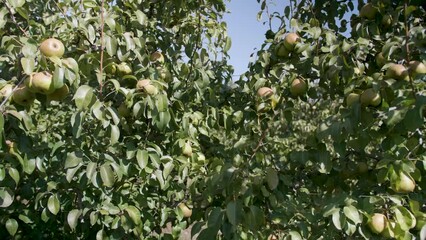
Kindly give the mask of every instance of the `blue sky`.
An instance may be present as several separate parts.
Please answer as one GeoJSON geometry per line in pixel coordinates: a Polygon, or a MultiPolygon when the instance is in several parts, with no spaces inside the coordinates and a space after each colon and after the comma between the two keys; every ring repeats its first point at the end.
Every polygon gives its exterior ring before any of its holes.
{"type": "MultiPolygon", "coordinates": [[[[234,75],[240,75],[246,71],[250,58],[250,54],[256,51],[255,48],[259,48],[265,39],[265,33],[269,28],[268,24],[262,24],[267,20],[265,14],[261,20],[262,21],[257,21],[257,14],[260,10],[260,4],[255,0],[231,0],[231,2],[227,2],[228,10],[232,12],[225,15],[224,18],[228,25],[228,33],[232,40],[232,46],[229,53],[231,57],[230,60],[230,64],[233,65],[235,70],[234,75]]],[[[284,1],[273,1],[279,3],[275,4],[269,4],[270,12],[276,11],[282,13],[284,10],[284,1]]],[[[278,24],[277,20],[274,21],[278,24]]],[[[238,79],[238,76],[234,77],[238,79]]]]}

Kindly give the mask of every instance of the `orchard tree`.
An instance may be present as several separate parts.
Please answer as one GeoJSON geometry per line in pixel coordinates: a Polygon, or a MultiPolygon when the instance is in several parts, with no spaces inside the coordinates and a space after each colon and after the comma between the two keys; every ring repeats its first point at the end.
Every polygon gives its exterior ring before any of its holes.
{"type": "Polygon", "coordinates": [[[426,238],[426,185],[422,177],[426,172],[425,116],[426,42],[425,6],[419,1],[374,0],[370,1],[292,1],[280,12],[270,12],[267,0],[260,0],[259,18],[266,17],[269,27],[265,40],[248,70],[238,81],[232,81],[233,68],[227,62],[231,42],[221,18],[226,11],[223,0],[173,1],[116,0],[84,1],[56,0],[3,0],[0,6],[0,80],[1,90],[0,233],[0,238],[107,239],[170,239],[194,237],[200,239],[365,239],[392,238],[403,239],[426,238]]]}

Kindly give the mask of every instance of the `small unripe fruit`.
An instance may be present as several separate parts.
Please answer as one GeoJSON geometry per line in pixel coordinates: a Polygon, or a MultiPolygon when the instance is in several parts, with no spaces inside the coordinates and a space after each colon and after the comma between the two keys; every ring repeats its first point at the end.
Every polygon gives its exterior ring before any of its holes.
{"type": "Polygon", "coordinates": [[[377,12],[377,9],[370,3],[366,3],[360,10],[360,17],[366,18],[370,20],[372,20],[374,19],[377,12]]]}
{"type": "Polygon", "coordinates": [[[118,72],[122,75],[130,75],[132,73],[132,69],[131,68],[127,63],[123,62],[124,63],[120,63],[117,67],[118,72]]]}
{"type": "Polygon", "coordinates": [[[381,24],[386,28],[392,26],[392,24],[393,20],[391,15],[387,14],[383,16],[381,24]]]}
{"type": "Polygon", "coordinates": [[[367,89],[361,94],[360,99],[360,101],[362,106],[371,106],[375,107],[379,106],[381,102],[381,98],[379,93],[375,92],[374,89],[370,88],[371,89],[367,89]]]}
{"type": "Polygon", "coordinates": [[[356,93],[350,93],[346,98],[346,105],[349,107],[356,103],[360,101],[360,95],[356,93]]]}
{"type": "Polygon", "coordinates": [[[262,87],[258,89],[257,94],[259,97],[267,99],[268,98],[272,96],[273,94],[273,90],[271,88],[267,87],[262,87]]]}
{"type": "Polygon", "coordinates": [[[295,96],[299,96],[305,94],[307,90],[307,84],[304,80],[297,78],[293,80],[291,84],[290,89],[291,94],[295,96]]]}
{"type": "Polygon", "coordinates": [[[296,43],[300,41],[300,37],[295,33],[290,33],[286,35],[284,39],[284,45],[286,49],[290,51],[294,50],[296,43]]]}
{"type": "Polygon", "coordinates": [[[157,51],[153,53],[152,53],[150,57],[150,61],[153,62],[164,63],[164,57],[161,52],[157,51]]]}
{"type": "Polygon", "coordinates": [[[278,57],[288,57],[290,53],[290,51],[285,47],[284,43],[279,43],[281,44],[276,45],[275,50],[275,52],[278,57]]]}
{"type": "Polygon", "coordinates": [[[399,64],[391,64],[387,70],[386,73],[386,77],[388,78],[392,78],[398,80],[408,80],[408,72],[406,68],[403,65],[399,64]]]}
{"type": "Polygon", "coordinates": [[[53,84],[53,77],[49,72],[45,71],[41,72],[39,72],[31,74],[29,81],[30,82],[25,82],[29,84],[28,86],[30,90],[36,93],[49,94],[54,92],[55,90],[53,84]]]}
{"type": "Polygon", "coordinates": [[[65,48],[62,42],[61,41],[54,38],[50,38],[45,40],[41,43],[40,48],[41,53],[47,57],[51,57],[55,56],[60,58],[61,57],[62,57],[65,51],[65,48]]]}
{"type": "Polygon", "coordinates": [[[378,234],[382,233],[385,228],[387,224],[387,219],[385,215],[379,213],[375,213],[372,217],[370,222],[368,223],[371,230],[373,232],[377,234],[378,234]]]}
{"type": "Polygon", "coordinates": [[[145,92],[149,95],[154,95],[158,93],[158,88],[153,85],[152,85],[150,80],[146,79],[143,79],[138,81],[136,87],[137,90],[141,90],[145,92]]]}

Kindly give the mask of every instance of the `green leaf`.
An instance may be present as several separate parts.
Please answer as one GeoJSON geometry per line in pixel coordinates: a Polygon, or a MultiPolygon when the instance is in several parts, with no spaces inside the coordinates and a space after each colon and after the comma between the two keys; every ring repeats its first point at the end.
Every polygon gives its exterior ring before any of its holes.
{"type": "Polygon", "coordinates": [[[11,236],[14,236],[16,233],[18,229],[18,223],[15,219],[11,218],[7,220],[5,225],[6,229],[11,236]]]}
{"type": "Polygon", "coordinates": [[[78,223],[78,220],[81,214],[81,210],[75,209],[74,209],[70,211],[67,216],[67,222],[70,227],[72,231],[74,231],[78,223]]]}
{"type": "Polygon", "coordinates": [[[29,75],[34,71],[35,65],[35,60],[32,58],[21,58],[21,64],[25,74],[29,75]]]}
{"type": "Polygon", "coordinates": [[[114,125],[110,125],[111,130],[110,145],[113,145],[117,143],[120,137],[120,131],[118,127],[119,126],[114,125]]]}
{"type": "Polygon", "coordinates": [[[102,181],[104,185],[104,186],[108,187],[112,187],[114,185],[115,179],[114,174],[111,167],[109,163],[104,163],[106,164],[101,165],[100,170],[99,170],[102,181]]]}
{"type": "Polygon", "coordinates": [[[64,80],[65,70],[64,68],[59,66],[55,66],[55,70],[53,76],[53,85],[55,89],[61,88],[64,84],[64,80]]]}
{"type": "Polygon", "coordinates": [[[86,175],[89,180],[91,180],[96,172],[97,164],[95,162],[91,162],[87,164],[86,171],[86,175]]]}
{"type": "Polygon", "coordinates": [[[0,187],[0,207],[2,208],[6,208],[10,206],[13,202],[14,198],[14,194],[13,193],[9,188],[5,187],[0,187]]]}
{"type": "Polygon", "coordinates": [[[117,47],[118,43],[115,37],[113,37],[106,35],[105,38],[105,45],[108,55],[113,56],[115,55],[117,51],[117,47]]]}
{"type": "Polygon", "coordinates": [[[279,183],[279,181],[278,174],[276,170],[272,168],[268,168],[266,171],[266,180],[269,188],[272,190],[276,189],[279,183]]]}
{"type": "Polygon", "coordinates": [[[139,166],[142,170],[147,166],[149,157],[148,151],[144,150],[137,150],[136,158],[139,166]]]}
{"type": "Polygon", "coordinates": [[[18,170],[12,167],[10,167],[8,172],[12,179],[15,181],[15,182],[17,186],[20,180],[20,175],[18,170]]]}
{"type": "Polygon", "coordinates": [[[226,43],[224,49],[223,49],[225,53],[229,51],[232,45],[232,41],[230,37],[227,37],[226,39],[226,43]]]}
{"type": "Polygon", "coordinates": [[[51,195],[48,200],[48,209],[52,214],[57,215],[60,209],[60,203],[58,198],[56,194],[52,195],[51,195]]]}
{"type": "Polygon", "coordinates": [[[135,224],[136,225],[140,225],[142,221],[141,220],[141,216],[140,212],[136,207],[132,206],[129,206],[125,208],[125,210],[128,214],[132,220],[135,224]]]}
{"type": "Polygon", "coordinates": [[[73,152],[68,154],[66,160],[65,159],[65,164],[64,168],[66,169],[70,168],[74,168],[75,167],[81,163],[82,163],[82,154],[79,152],[73,152]]]}
{"type": "Polygon", "coordinates": [[[241,219],[242,215],[242,204],[238,201],[232,201],[227,204],[226,213],[228,219],[230,223],[234,225],[238,225],[241,219]]]}
{"type": "Polygon", "coordinates": [[[352,221],[355,224],[361,223],[362,221],[361,217],[358,211],[358,209],[353,206],[345,206],[343,209],[343,211],[346,217],[352,221]]]}
{"type": "Polygon", "coordinates": [[[87,109],[87,107],[91,104],[94,99],[93,88],[87,85],[81,85],[77,90],[73,98],[78,109],[81,110],[87,109]]]}
{"type": "Polygon", "coordinates": [[[162,94],[158,94],[156,97],[156,106],[158,111],[161,112],[167,111],[168,107],[168,100],[166,95],[162,94]]]}
{"type": "Polygon", "coordinates": [[[148,18],[147,17],[142,11],[138,10],[135,13],[138,21],[140,25],[145,26],[147,23],[148,18]]]}

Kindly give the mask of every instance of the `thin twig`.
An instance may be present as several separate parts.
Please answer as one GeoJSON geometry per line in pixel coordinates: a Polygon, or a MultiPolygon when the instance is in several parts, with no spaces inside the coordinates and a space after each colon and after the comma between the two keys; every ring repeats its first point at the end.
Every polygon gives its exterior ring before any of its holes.
{"type": "Polygon", "coordinates": [[[104,49],[104,6],[105,0],[102,0],[101,9],[101,43],[100,62],[100,76],[99,83],[100,95],[102,98],[103,86],[103,67],[104,49]]]}
{"type": "MultiPolygon", "coordinates": [[[[408,0],[405,0],[404,5],[404,19],[405,37],[405,41],[406,59],[406,64],[408,65],[410,61],[410,57],[409,42],[409,28],[407,16],[407,10],[408,0]]],[[[411,74],[408,74],[411,87],[413,92],[414,98],[415,100],[417,97],[416,90],[413,81],[413,77],[412,79],[411,74]]]]}
{"type": "Polygon", "coordinates": [[[21,27],[20,27],[15,18],[13,12],[11,8],[6,1],[7,0],[4,0],[5,5],[9,12],[10,13],[12,22],[15,24],[26,37],[29,37],[28,33],[21,27]]]}

